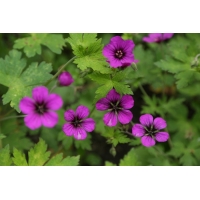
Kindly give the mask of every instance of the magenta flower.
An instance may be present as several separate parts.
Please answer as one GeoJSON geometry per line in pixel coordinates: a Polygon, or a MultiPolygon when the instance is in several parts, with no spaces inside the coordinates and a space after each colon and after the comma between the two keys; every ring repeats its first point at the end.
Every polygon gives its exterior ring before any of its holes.
{"type": "Polygon", "coordinates": [[[149,43],[154,43],[154,42],[158,43],[164,40],[170,39],[173,35],[175,33],[151,33],[147,36],[149,37],[145,37],[144,36],[143,41],[149,43]]]}
{"type": "Polygon", "coordinates": [[[116,126],[117,122],[117,118],[121,124],[127,124],[132,120],[133,116],[132,112],[126,109],[129,109],[133,107],[134,103],[132,96],[128,95],[124,95],[121,97],[120,98],[120,94],[115,91],[115,89],[111,89],[113,90],[110,90],[106,97],[99,100],[96,104],[96,109],[102,111],[106,110],[110,111],[108,113],[104,115],[103,119],[104,123],[108,126],[116,126]]]}
{"type": "Polygon", "coordinates": [[[91,118],[87,118],[89,114],[89,109],[85,106],[81,105],[77,107],[76,112],[75,112],[72,110],[68,110],[64,113],[64,117],[67,122],[63,126],[63,131],[67,136],[71,136],[73,135],[75,139],[80,140],[84,140],[87,136],[87,132],[92,132],[95,128],[95,121],[91,118]]]}
{"type": "Polygon", "coordinates": [[[163,118],[159,117],[158,117],[153,120],[153,116],[150,114],[143,114],[145,115],[141,115],[139,120],[141,124],[135,124],[132,128],[132,134],[136,137],[141,137],[141,141],[144,146],[149,147],[154,146],[156,142],[166,142],[169,138],[169,134],[160,130],[166,128],[167,125],[165,120],[163,118]]]}
{"type": "Polygon", "coordinates": [[[109,63],[111,67],[115,68],[120,67],[126,67],[130,65],[134,62],[135,63],[139,61],[134,59],[133,49],[135,45],[133,41],[131,40],[123,40],[120,36],[116,36],[112,38],[111,37],[110,43],[106,45],[103,49],[103,55],[108,59],[107,62],[109,63]]]}
{"type": "Polygon", "coordinates": [[[55,126],[57,124],[58,120],[58,115],[53,111],[59,109],[62,107],[63,103],[62,99],[59,95],[55,94],[49,94],[47,88],[43,86],[37,86],[39,87],[35,87],[32,91],[32,98],[28,97],[24,97],[20,102],[19,107],[22,112],[27,115],[24,119],[25,125],[31,129],[33,130],[38,128],[43,125],[43,126],[51,128],[55,126]]]}
{"type": "Polygon", "coordinates": [[[66,71],[64,72],[63,72],[59,75],[58,80],[59,85],[62,86],[69,86],[72,82],[73,84],[74,80],[70,73],[66,71]]]}

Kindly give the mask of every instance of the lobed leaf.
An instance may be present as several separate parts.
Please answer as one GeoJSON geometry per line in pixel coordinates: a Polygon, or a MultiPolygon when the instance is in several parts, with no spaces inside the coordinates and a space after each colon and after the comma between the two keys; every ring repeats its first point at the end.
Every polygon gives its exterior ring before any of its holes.
{"type": "Polygon", "coordinates": [[[40,140],[28,153],[29,158],[28,161],[29,166],[40,166],[44,165],[47,160],[49,159],[50,153],[51,152],[46,152],[47,148],[47,145],[46,145],[44,140],[40,139],[40,140]]]}
{"type": "Polygon", "coordinates": [[[119,166],[139,166],[141,165],[139,161],[138,162],[138,158],[134,148],[133,148],[128,152],[129,153],[125,155],[123,159],[120,160],[119,166]]]}
{"type": "Polygon", "coordinates": [[[15,50],[11,50],[13,51],[10,51],[8,56],[6,56],[4,60],[0,58],[0,84],[4,85],[9,88],[8,89],[7,93],[3,95],[3,103],[4,105],[10,102],[11,107],[12,107],[19,112],[19,108],[18,106],[21,99],[26,96],[31,96],[31,92],[34,86],[40,85],[48,80],[53,76],[49,73],[53,70],[51,64],[46,64],[48,63],[43,62],[38,65],[38,63],[33,63],[27,68],[25,68],[26,64],[26,61],[20,57],[22,55],[19,51],[15,50]]]}
{"type": "Polygon", "coordinates": [[[45,165],[46,166],[77,166],[79,163],[80,156],[75,156],[69,157],[69,156],[63,159],[63,154],[61,153],[59,154],[58,154],[50,159],[45,165]]]}
{"type": "Polygon", "coordinates": [[[112,69],[108,66],[108,64],[106,60],[102,54],[103,45],[101,43],[101,39],[97,39],[97,34],[86,34],[88,33],[83,34],[79,33],[75,34],[71,33],[69,38],[66,39],[67,43],[68,41],[72,47],[74,55],[78,57],[74,60],[74,63],[78,65],[76,66],[79,68],[83,71],[87,69],[87,68],[91,68],[95,71],[99,71],[103,74],[108,74],[112,73],[112,69]]]}
{"type": "Polygon", "coordinates": [[[10,152],[9,145],[5,145],[7,146],[5,147],[4,148],[0,150],[0,166],[10,166],[12,162],[12,160],[10,156],[10,152]]]}
{"type": "Polygon", "coordinates": [[[63,46],[65,46],[65,41],[62,35],[60,34],[50,34],[42,33],[38,33],[36,34],[31,34],[31,36],[30,37],[22,38],[16,40],[13,48],[18,49],[23,49],[27,57],[32,57],[36,55],[34,54],[41,54],[41,45],[47,46],[51,51],[55,53],[60,54],[62,51],[63,46]]]}
{"type": "Polygon", "coordinates": [[[25,157],[25,154],[21,152],[15,148],[13,150],[13,155],[12,160],[15,165],[20,166],[28,166],[28,164],[25,157]]]}

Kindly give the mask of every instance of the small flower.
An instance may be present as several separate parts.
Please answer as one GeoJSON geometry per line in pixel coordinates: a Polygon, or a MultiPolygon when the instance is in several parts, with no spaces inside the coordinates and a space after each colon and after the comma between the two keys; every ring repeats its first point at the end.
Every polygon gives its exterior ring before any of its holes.
{"type": "Polygon", "coordinates": [[[116,36],[112,38],[111,37],[110,43],[106,45],[103,49],[103,55],[108,59],[107,61],[110,65],[110,66],[114,68],[121,67],[126,67],[130,65],[134,62],[135,63],[139,61],[134,59],[133,49],[135,45],[133,41],[131,40],[123,40],[120,36],[116,36]]]}
{"type": "Polygon", "coordinates": [[[87,132],[92,132],[95,128],[95,121],[91,118],[87,118],[89,114],[89,109],[85,106],[82,105],[78,106],[75,112],[72,110],[68,110],[64,113],[64,117],[67,122],[63,126],[63,131],[67,136],[71,136],[73,135],[75,139],[80,140],[84,140],[87,136],[87,132]]]}
{"type": "Polygon", "coordinates": [[[145,37],[144,36],[143,41],[149,43],[154,43],[154,42],[158,43],[164,40],[170,39],[173,35],[175,33],[151,33],[147,36],[149,37],[145,37]]]}
{"type": "Polygon", "coordinates": [[[149,147],[154,146],[156,142],[154,141],[161,142],[166,142],[169,138],[169,134],[160,130],[166,128],[167,125],[165,120],[163,118],[159,117],[158,117],[153,120],[153,116],[149,114],[143,114],[145,115],[141,115],[139,120],[141,124],[135,124],[132,128],[132,134],[136,137],[141,137],[141,141],[144,146],[149,147]]]}
{"type": "Polygon", "coordinates": [[[64,72],[63,72],[59,75],[58,80],[59,85],[62,86],[69,86],[72,82],[73,84],[74,80],[70,73],[66,71],[64,72]]]}
{"type": "Polygon", "coordinates": [[[110,90],[106,97],[99,100],[96,104],[96,109],[101,111],[108,110],[110,111],[108,113],[104,115],[103,119],[104,123],[108,126],[116,126],[117,122],[117,118],[121,124],[127,124],[132,120],[133,116],[132,112],[126,109],[129,109],[133,107],[134,103],[132,96],[128,95],[124,95],[121,97],[120,98],[120,94],[115,91],[115,89],[111,89],[113,90],[110,90]]]}
{"type": "Polygon", "coordinates": [[[58,115],[53,111],[59,109],[62,107],[63,103],[62,99],[59,95],[55,94],[49,94],[47,88],[43,86],[37,86],[39,87],[35,87],[32,91],[32,98],[28,97],[24,97],[20,102],[19,107],[22,112],[27,115],[24,119],[25,125],[31,129],[33,130],[38,128],[43,125],[43,126],[51,128],[55,126],[57,124],[58,120],[58,115]]]}

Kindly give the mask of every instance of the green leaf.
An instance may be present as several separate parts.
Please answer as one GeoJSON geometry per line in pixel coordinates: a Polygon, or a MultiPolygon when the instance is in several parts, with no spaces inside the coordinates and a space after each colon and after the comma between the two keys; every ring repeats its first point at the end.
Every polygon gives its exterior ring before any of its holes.
{"type": "Polygon", "coordinates": [[[102,98],[106,96],[111,89],[113,89],[113,85],[112,81],[108,82],[107,83],[107,84],[101,86],[97,89],[95,93],[96,93],[94,101],[95,102],[102,98]]]}
{"type": "Polygon", "coordinates": [[[13,150],[13,155],[12,159],[14,164],[18,166],[28,166],[25,156],[26,155],[15,148],[13,150]]]}
{"type": "Polygon", "coordinates": [[[130,86],[125,83],[113,81],[113,86],[119,94],[131,94],[132,96],[133,92],[131,88],[130,87],[130,86]]]}
{"type": "Polygon", "coordinates": [[[165,71],[167,71],[174,74],[178,73],[185,70],[190,69],[190,65],[189,64],[185,64],[181,62],[176,61],[172,58],[168,56],[166,56],[165,60],[161,60],[155,63],[155,65],[165,71]]]}
{"type": "Polygon", "coordinates": [[[185,166],[192,166],[197,165],[197,160],[188,152],[184,154],[180,159],[180,164],[183,164],[185,166]]]}
{"type": "Polygon", "coordinates": [[[111,144],[113,144],[114,147],[116,147],[118,143],[127,143],[131,141],[132,140],[128,138],[127,135],[124,134],[112,127],[106,127],[105,125],[105,130],[102,134],[102,137],[103,135],[106,139],[107,137],[107,142],[111,144]]]}
{"type": "Polygon", "coordinates": [[[47,148],[47,145],[46,145],[44,140],[40,139],[40,140],[28,153],[29,158],[28,161],[29,166],[40,166],[44,165],[45,162],[49,159],[50,153],[51,152],[46,152],[47,148]]]}
{"type": "Polygon", "coordinates": [[[91,68],[95,71],[99,71],[103,74],[108,74],[112,73],[112,69],[108,66],[108,64],[106,60],[102,54],[103,45],[101,43],[101,39],[96,39],[97,34],[89,34],[87,33],[83,34],[79,33],[75,34],[71,33],[69,38],[66,39],[67,43],[68,41],[72,47],[74,55],[77,56],[77,57],[74,62],[82,71],[86,70],[87,68],[91,68]]]}
{"type": "Polygon", "coordinates": [[[4,134],[0,134],[0,140],[6,137],[4,134]]]}
{"type": "Polygon", "coordinates": [[[177,114],[176,108],[185,100],[182,98],[176,98],[176,99],[172,97],[169,99],[165,96],[164,96],[161,98],[159,98],[154,95],[150,98],[147,96],[143,96],[143,98],[145,102],[146,105],[143,105],[142,108],[142,113],[161,114],[159,115],[163,116],[167,113],[171,113],[169,114],[176,116],[177,114]]]}
{"type": "Polygon", "coordinates": [[[85,140],[78,140],[74,139],[74,144],[77,149],[80,148],[86,150],[91,150],[92,149],[91,146],[91,142],[92,144],[91,140],[91,136],[89,133],[87,137],[85,140]]]}
{"type": "Polygon", "coordinates": [[[21,54],[20,52],[16,50],[11,50],[13,51],[10,51],[8,56],[6,56],[4,60],[0,58],[0,84],[4,85],[8,87],[8,89],[7,93],[3,95],[3,103],[4,105],[10,102],[11,107],[12,107],[19,112],[19,108],[18,106],[21,99],[26,96],[31,96],[31,92],[33,88],[34,87],[42,84],[51,78],[52,76],[53,75],[49,74],[52,70],[52,68],[51,64],[46,64],[48,63],[43,62],[38,65],[38,63],[32,63],[29,67],[25,69],[26,63],[25,59],[21,59],[21,54]]]}
{"type": "Polygon", "coordinates": [[[5,145],[7,146],[5,147],[4,148],[0,150],[0,166],[10,166],[12,162],[10,155],[10,152],[9,145],[5,145]]]}
{"type": "Polygon", "coordinates": [[[113,163],[108,161],[105,161],[105,166],[115,166],[117,165],[113,163]]]}
{"type": "Polygon", "coordinates": [[[183,144],[178,142],[176,143],[175,144],[174,142],[173,147],[167,154],[176,158],[177,158],[184,154],[185,150],[185,148],[183,144]]]}
{"type": "Polygon", "coordinates": [[[77,166],[79,163],[80,156],[75,156],[69,157],[69,156],[63,159],[63,154],[61,153],[59,154],[58,154],[50,159],[45,165],[46,166],[77,166]]]}
{"type": "Polygon", "coordinates": [[[119,166],[139,166],[141,165],[139,161],[138,162],[138,158],[134,148],[132,148],[128,153],[128,154],[124,156],[124,158],[120,160],[120,162],[119,166]]]}
{"type": "Polygon", "coordinates": [[[106,83],[111,81],[110,78],[110,76],[106,74],[103,74],[95,72],[87,76],[90,78],[90,79],[100,84],[106,84],[106,83]]]}
{"type": "Polygon", "coordinates": [[[32,57],[36,55],[34,54],[41,54],[41,45],[47,46],[51,51],[55,53],[60,54],[62,51],[63,46],[65,46],[65,41],[62,35],[60,34],[43,34],[36,33],[38,34],[31,34],[31,36],[30,37],[22,38],[16,40],[14,46],[15,49],[21,49],[23,48],[24,52],[27,56],[28,57],[32,57]]]}
{"type": "Polygon", "coordinates": [[[120,72],[116,73],[116,74],[112,79],[109,75],[95,72],[91,74],[90,73],[89,78],[98,83],[102,85],[96,91],[95,102],[101,98],[105,97],[110,90],[114,87],[118,93],[123,94],[133,94],[133,93],[129,85],[128,85],[124,82],[119,82],[126,78],[126,72],[120,72]]]}
{"type": "MultiPolygon", "coordinates": [[[[199,35],[195,35],[191,37],[190,33],[189,35],[188,33],[187,37],[181,36],[180,35],[174,39],[170,41],[168,46],[170,54],[171,55],[167,55],[164,59],[159,61],[155,63],[156,66],[165,71],[166,71],[176,75],[174,76],[176,80],[177,88],[178,89],[182,92],[183,87],[185,93],[185,89],[191,90],[191,89],[187,87],[192,86],[194,89],[197,84],[199,84],[200,77],[199,68],[199,62],[197,58],[196,60],[196,57],[199,53],[200,49],[199,44],[200,40],[199,39],[199,35]]],[[[196,90],[192,89],[192,92],[196,90]]]]}

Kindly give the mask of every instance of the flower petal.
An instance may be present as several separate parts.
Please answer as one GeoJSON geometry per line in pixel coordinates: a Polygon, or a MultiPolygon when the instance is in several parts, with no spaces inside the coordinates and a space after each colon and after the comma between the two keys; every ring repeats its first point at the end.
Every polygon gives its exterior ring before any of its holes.
{"type": "Polygon", "coordinates": [[[135,124],[132,128],[132,134],[136,137],[141,137],[145,134],[145,130],[143,126],[140,124],[135,124]]]}
{"type": "Polygon", "coordinates": [[[123,43],[124,40],[119,36],[115,36],[111,38],[110,42],[112,45],[113,42],[116,43],[120,44],[123,43]]]}
{"type": "Polygon", "coordinates": [[[147,126],[151,126],[153,122],[153,116],[150,114],[143,114],[145,115],[141,115],[139,120],[142,125],[147,126]]]}
{"type": "Polygon", "coordinates": [[[82,105],[78,106],[76,110],[76,114],[79,118],[80,119],[87,117],[89,114],[89,109],[85,106],[82,105]]]}
{"type": "Polygon", "coordinates": [[[21,99],[19,106],[20,110],[25,114],[33,113],[35,109],[35,104],[34,100],[29,97],[23,97],[25,98],[21,99]]]}
{"type": "Polygon", "coordinates": [[[85,130],[81,128],[77,128],[75,133],[74,134],[74,138],[78,140],[82,140],[86,139],[87,135],[86,131],[85,130]]]}
{"type": "Polygon", "coordinates": [[[125,109],[129,109],[133,107],[134,105],[134,101],[132,96],[130,95],[125,95],[123,96],[122,97],[120,103],[121,106],[125,109]]]}
{"type": "Polygon", "coordinates": [[[165,120],[163,118],[159,117],[157,117],[156,119],[155,117],[153,124],[154,124],[154,128],[160,130],[166,128],[167,125],[165,120]]]}
{"type": "Polygon", "coordinates": [[[88,132],[92,132],[95,128],[95,122],[92,118],[88,118],[88,119],[83,120],[82,125],[83,128],[88,132]]]}
{"type": "Polygon", "coordinates": [[[72,110],[67,110],[64,114],[64,116],[65,120],[70,122],[73,121],[76,115],[74,111],[72,110]]]}
{"type": "Polygon", "coordinates": [[[101,111],[106,110],[110,108],[110,104],[108,100],[106,99],[108,98],[103,98],[99,100],[98,100],[96,104],[96,109],[101,111]]]}
{"type": "Polygon", "coordinates": [[[75,134],[76,130],[76,129],[73,125],[69,123],[65,123],[62,128],[63,131],[67,136],[71,136],[75,134]]]}
{"type": "Polygon", "coordinates": [[[154,146],[155,144],[155,140],[150,136],[143,136],[141,139],[142,145],[148,147],[154,146]]]}
{"type": "Polygon", "coordinates": [[[132,54],[135,44],[134,43],[132,40],[124,40],[123,43],[123,49],[126,53],[131,54],[132,54]]]}
{"type": "Polygon", "coordinates": [[[48,97],[48,98],[46,102],[46,107],[51,110],[57,110],[61,108],[63,104],[63,100],[62,99],[59,95],[55,94],[50,94],[48,97]]]}
{"type": "Polygon", "coordinates": [[[46,87],[42,86],[37,86],[39,87],[35,87],[32,91],[32,94],[33,98],[36,102],[37,103],[42,103],[46,102],[46,101],[48,97],[48,89],[46,87]]]}
{"type": "Polygon", "coordinates": [[[38,128],[43,125],[42,124],[41,116],[35,113],[32,113],[28,115],[24,118],[25,125],[29,128],[33,130],[38,128]]]}
{"type": "Polygon", "coordinates": [[[45,112],[42,116],[41,114],[42,124],[46,127],[51,128],[55,126],[58,122],[58,117],[57,113],[53,112],[49,112],[51,111],[47,112],[45,112]]]}
{"type": "Polygon", "coordinates": [[[164,33],[163,36],[163,40],[169,39],[175,34],[173,33],[164,33]]]}
{"type": "Polygon", "coordinates": [[[106,97],[110,102],[116,102],[120,99],[120,95],[121,94],[117,93],[115,89],[111,89],[108,93],[106,97]]]}
{"type": "Polygon", "coordinates": [[[124,65],[120,62],[122,61],[118,59],[114,57],[114,58],[109,60],[109,62],[110,66],[114,68],[121,67],[124,65]]]}
{"type": "Polygon", "coordinates": [[[104,123],[108,126],[116,126],[117,122],[117,117],[114,112],[108,112],[108,113],[104,115],[103,119],[104,123]]]}
{"type": "Polygon", "coordinates": [[[133,116],[132,112],[128,110],[120,110],[118,113],[118,120],[119,120],[121,124],[127,124],[132,120],[133,116]]]}
{"type": "Polygon", "coordinates": [[[134,62],[134,56],[132,55],[128,56],[127,54],[122,60],[121,58],[121,66],[127,66],[132,65],[130,64],[134,62]]]}
{"type": "Polygon", "coordinates": [[[156,133],[155,137],[156,141],[161,142],[166,142],[169,138],[169,134],[166,132],[159,132],[157,133],[156,133]]]}
{"type": "Polygon", "coordinates": [[[107,44],[103,49],[102,54],[103,52],[103,54],[106,58],[110,59],[114,58],[114,54],[115,50],[116,50],[114,45],[111,44],[107,44]]]}
{"type": "Polygon", "coordinates": [[[144,36],[143,41],[149,43],[155,42],[159,42],[162,41],[162,34],[160,33],[152,33],[147,36],[149,37],[145,37],[144,36]]]}

